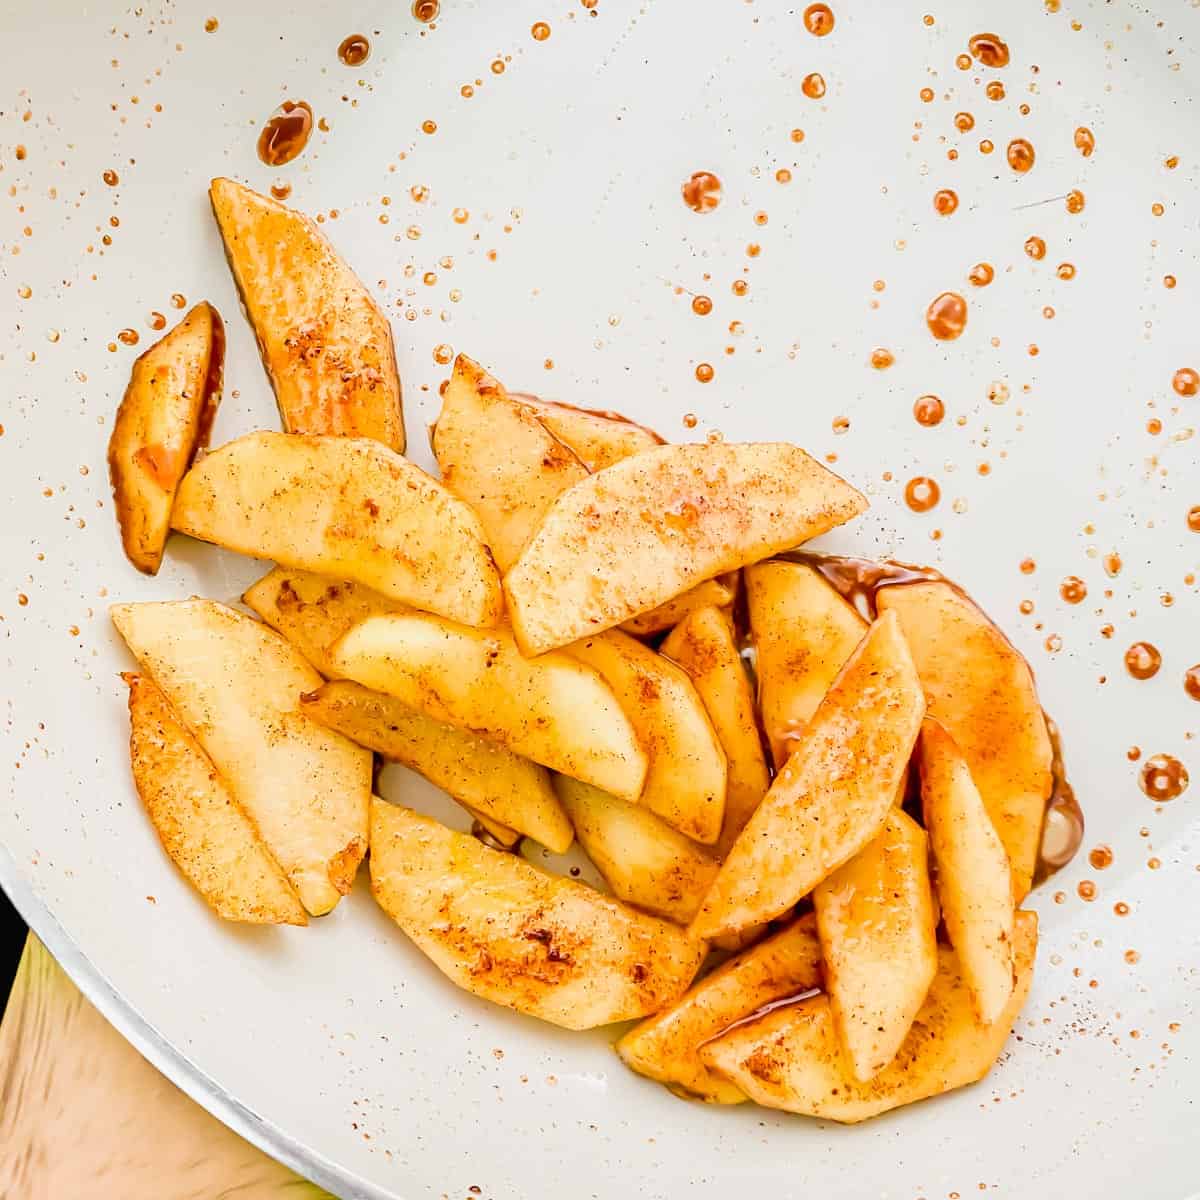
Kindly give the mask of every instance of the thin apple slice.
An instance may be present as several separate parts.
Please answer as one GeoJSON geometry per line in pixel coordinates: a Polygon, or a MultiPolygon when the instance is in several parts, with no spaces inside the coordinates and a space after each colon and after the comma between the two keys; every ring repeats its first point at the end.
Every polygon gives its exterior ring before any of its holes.
{"type": "Polygon", "coordinates": [[[542,400],[529,394],[517,393],[512,397],[530,408],[551,433],[569,447],[583,463],[589,472],[603,470],[624,459],[666,443],[657,433],[616,413],[579,408],[558,402],[542,400]]]}
{"type": "Polygon", "coordinates": [[[522,835],[517,831],[501,824],[485,814],[466,805],[460,805],[503,849],[511,850],[521,841],[522,835]]]}
{"type": "Polygon", "coordinates": [[[719,865],[703,848],[642,806],[622,800],[588,784],[559,775],[553,784],[584,850],[618,899],[685,926],[694,915],[719,865]]]}
{"type": "Polygon", "coordinates": [[[700,582],[794,546],[853,517],[867,506],[864,497],[797,447],[781,443],[735,444],[725,442],[664,446],[632,456],[589,477],[558,496],[504,581],[517,642],[527,654],[536,654],[610,628],[659,605],[700,582]]]}
{"type": "Polygon", "coordinates": [[[697,691],[684,671],[628,634],[614,629],[569,645],[564,652],[597,672],[612,689],[648,754],[650,763],[639,802],[684,834],[703,843],[715,842],[721,831],[727,781],[726,757],[697,691]]]}
{"type": "Polygon", "coordinates": [[[571,823],[558,801],[545,768],[471,732],[437,720],[395,698],[348,681],[334,681],[300,697],[300,708],[307,716],[390,759],[415,770],[479,816],[532,837],[556,853],[565,853],[573,840],[571,823]]]}
{"type": "Polygon", "coordinates": [[[736,931],[777,917],[865,846],[877,834],[892,806],[924,715],[924,696],[895,614],[887,613],[874,622],[821,703],[765,797],[731,849],[692,926],[694,936],[709,938],[736,931]]]}
{"type": "Polygon", "coordinates": [[[715,579],[703,581],[679,596],[671,598],[655,608],[631,618],[620,626],[627,632],[644,637],[673,628],[692,612],[697,609],[711,606],[723,608],[732,604],[736,598],[739,575],[736,571],[715,579]]]}
{"type": "Polygon", "coordinates": [[[178,490],[171,525],[181,532],[258,558],[273,558],[282,565],[359,583],[395,600],[472,625],[493,626],[504,613],[499,577],[475,513],[437,481],[399,455],[372,440],[261,432],[245,435],[208,454],[187,473],[178,490]]]}
{"type": "Polygon", "coordinates": [[[892,610],[898,615],[925,690],[930,717],[942,724],[960,749],[1010,861],[1017,900],[1028,892],[1038,859],[1046,806],[1052,789],[1052,748],[1029,664],[979,608],[947,582],[922,582],[881,588],[877,600],[881,611],[892,610]]]}
{"type": "Polygon", "coordinates": [[[800,919],[721,965],[670,1007],[650,1017],[622,1037],[615,1048],[630,1069],[665,1084],[675,1093],[725,1105],[746,1101],[745,1092],[706,1066],[699,1055],[704,1045],[759,1010],[819,988],[822,981],[821,951],[812,915],[800,919]]]}
{"type": "Polygon", "coordinates": [[[375,798],[371,808],[371,879],[375,899],[425,955],[456,984],[480,997],[569,1029],[584,1029],[646,1015],[674,1001],[690,984],[706,952],[705,943],[693,941],[678,926],[632,909],[577,881],[544,873],[517,856],[490,849],[472,837],[451,831],[434,820],[375,798]]]}
{"type": "Polygon", "coordinates": [[[867,622],[809,565],[795,562],[771,561],[747,567],[745,577],[750,630],[755,652],[762,719],[776,767],[782,767],[798,737],[866,630],[867,622]]]}
{"type": "Polygon", "coordinates": [[[161,689],[175,712],[214,764],[235,799],[249,815],[311,915],[327,913],[350,888],[367,846],[367,803],[371,788],[372,754],[299,712],[299,696],[320,686],[321,677],[281,636],[250,618],[211,600],[115,604],[110,617],[143,669],[161,689]]]}
{"type": "Polygon", "coordinates": [[[152,575],[158,572],[170,528],[171,510],[177,487],[199,449],[206,444],[222,391],[224,339],[221,317],[209,303],[203,302],[192,308],[180,323],[135,360],[127,388],[115,418],[107,452],[117,518],[126,555],[139,571],[152,575]]]}
{"type": "Polygon", "coordinates": [[[949,734],[936,722],[927,718],[922,728],[919,757],[924,818],[938,870],[938,893],[947,934],[957,953],[981,1023],[990,1024],[1003,1013],[1013,989],[1013,911],[1012,880],[1008,859],[963,756],[949,734]]]}
{"type": "Polygon", "coordinates": [[[816,888],[813,897],[831,1006],[854,1077],[862,1083],[874,1077],[891,1062],[905,1041],[937,971],[936,921],[928,869],[928,845],[925,832],[901,810],[891,809],[878,836],[816,888]]]}
{"type": "Polygon", "coordinates": [[[136,788],[167,854],[218,916],[230,921],[307,925],[305,909],[283,870],[267,848],[254,823],[231,794],[203,749],[179,720],[157,685],[144,675],[128,674],[132,769],[136,788]]]}
{"type": "Polygon", "coordinates": [[[1037,914],[1018,912],[1014,940],[1016,983],[1005,1011],[991,1026],[979,1023],[955,952],[947,947],[938,947],[939,969],[927,997],[900,1052],[887,1068],[867,1082],[856,1081],[841,1045],[828,995],[816,996],[731,1029],[700,1049],[703,1064],[725,1077],[759,1105],[846,1123],[857,1123],[889,1110],[961,1087],[983,1079],[999,1055],[1031,986],[1037,938],[1037,914]]]}
{"type": "Polygon", "coordinates": [[[737,646],[730,616],[719,608],[707,607],[693,610],[671,632],[660,647],[662,655],[678,664],[690,677],[705,706],[726,756],[728,784],[721,832],[714,849],[718,858],[725,856],[766,794],[770,781],[754,705],[753,690],[737,646]]]}
{"type": "Polygon", "coordinates": [[[361,282],[309,218],[228,178],[212,179],[210,197],[232,272],[260,349],[263,363],[274,391],[284,428],[290,432],[372,438],[399,453],[405,449],[402,397],[390,323],[361,282]]]}
{"type": "Polygon", "coordinates": [[[334,672],[396,698],[431,717],[500,743],[515,753],[633,801],[640,797],[647,770],[647,756],[615,695],[595,671],[561,652],[526,660],[507,629],[476,630],[420,612],[373,617],[352,628],[332,652],[334,672]]]}

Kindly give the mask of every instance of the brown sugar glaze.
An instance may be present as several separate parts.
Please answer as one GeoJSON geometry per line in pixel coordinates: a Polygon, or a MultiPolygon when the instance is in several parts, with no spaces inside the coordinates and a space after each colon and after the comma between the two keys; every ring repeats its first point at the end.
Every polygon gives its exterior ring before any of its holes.
{"type": "Polygon", "coordinates": [[[294,160],[305,148],[311,136],[313,125],[313,113],[310,105],[303,101],[285,100],[265,124],[259,136],[257,146],[258,158],[268,166],[281,166],[294,160]]]}

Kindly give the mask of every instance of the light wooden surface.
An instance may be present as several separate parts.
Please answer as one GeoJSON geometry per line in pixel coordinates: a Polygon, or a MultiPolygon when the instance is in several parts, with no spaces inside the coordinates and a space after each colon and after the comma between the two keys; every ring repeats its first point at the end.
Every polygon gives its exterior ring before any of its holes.
{"type": "Polygon", "coordinates": [[[36,938],[29,936],[0,1031],[0,1200],[321,1200],[329,1195],[262,1154],[189,1099],[136,1052],[85,999],[36,938]]]}

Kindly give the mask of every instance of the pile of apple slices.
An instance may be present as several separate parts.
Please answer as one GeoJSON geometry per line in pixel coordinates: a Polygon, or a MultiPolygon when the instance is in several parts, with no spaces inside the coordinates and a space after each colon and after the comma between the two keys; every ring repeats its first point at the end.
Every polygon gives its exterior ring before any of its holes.
{"type": "Polygon", "coordinates": [[[574,1030],[642,1018],[616,1045],[626,1064],[684,1094],[852,1122],[980,1079],[994,1062],[1029,991],[1037,938],[1036,916],[1016,908],[1031,885],[1051,783],[1051,747],[1028,665],[970,599],[941,579],[883,587],[869,623],[807,562],[777,556],[859,514],[865,498],[798,448],[784,443],[672,445],[625,419],[511,394],[468,358],[458,357],[432,437],[440,480],[406,460],[390,333],[369,296],[308,220],[227,180],[214,182],[214,209],[289,432],[255,432],[197,456],[220,385],[221,322],[205,304],[138,361],[109,445],[122,534],[134,565],[156,571],[170,529],[277,565],[242,597],[260,620],[208,599],[116,605],[111,614],[140,668],[128,675],[133,778],[167,852],[216,913],[228,920],[304,924],[347,894],[368,848],[373,895],[408,936],[453,983],[483,998],[574,1030]],[[475,817],[479,838],[371,794],[376,755],[425,775],[475,817]],[[577,838],[612,893],[537,868],[516,853],[525,837],[561,853],[577,838]],[[742,653],[746,636],[756,655],[757,691],[742,653]],[[710,954],[732,956],[703,976],[710,954]]]}

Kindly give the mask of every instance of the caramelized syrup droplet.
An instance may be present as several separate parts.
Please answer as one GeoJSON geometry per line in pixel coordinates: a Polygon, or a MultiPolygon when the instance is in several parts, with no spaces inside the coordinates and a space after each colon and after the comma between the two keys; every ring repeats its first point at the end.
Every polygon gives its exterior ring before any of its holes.
{"type": "Polygon", "coordinates": [[[810,4],[804,11],[803,20],[806,30],[815,37],[826,37],[833,30],[835,21],[833,12],[827,4],[821,3],[810,4]]]}
{"type": "Polygon", "coordinates": [[[1187,789],[1189,782],[1188,772],[1179,760],[1168,754],[1158,754],[1148,758],[1141,769],[1139,781],[1143,792],[1151,799],[1157,802],[1164,803],[1179,797],[1187,789]]]}
{"type": "Polygon", "coordinates": [[[1074,144],[1083,157],[1090,157],[1095,150],[1095,136],[1089,128],[1081,126],[1074,131],[1074,144]]]}
{"type": "Polygon", "coordinates": [[[171,297],[171,305],[177,309],[183,309],[187,303],[186,297],[180,293],[173,293],[171,297]]]}
{"type": "Polygon", "coordinates": [[[1076,269],[1074,265],[1068,262],[1063,262],[1057,267],[1056,272],[1057,276],[1063,280],[1070,280],[1074,278],[1076,274],[1076,269]]]}
{"type": "Polygon", "coordinates": [[[1125,667],[1130,675],[1137,680],[1147,680],[1155,676],[1161,667],[1162,657],[1157,648],[1146,642],[1136,642],[1128,648],[1124,656],[1125,667]]]}
{"type": "Polygon", "coordinates": [[[935,298],[928,306],[925,317],[927,326],[935,339],[944,341],[957,339],[963,332],[967,323],[967,303],[959,293],[945,292],[935,298]]]}
{"type": "Polygon", "coordinates": [[[966,132],[970,130],[974,127],[975,122],[972,114],[964,111],[956,114],[954,118],[954,123],[957,129],[961,132],[966,132]]]}
{"type": "Polygon", "coordinates": [[[823,76],[818,73],[810,73],[803,78],[801,85],[801,91],[808,98],[816,100],[822,98],[826,92],[826,84],[823,76]]]}
{"type": "Polygon", "coordinates": [[[1091,902],[1095,899],[1097,892],[1096,886],[1094,882],[1090,880],[1081,880],[1077,886],[1077,893],[1081,899],[1087,902],[1091,902]]]}
{"type": "Polygon", "coordinates": [[[907,482],[905,489],[905,502],[912,511],[918,513],[924,513],[936,506],[940,499],[940,489],[936,481],[929,477],[917,476],[907,482]]]}
{"type": "Polygon", "coordinates": [[[986,138],[980,141],[979,146],[980,152],[984,154],[988,154],[992,153],[994,146],[991,140],[986,138]]]}
{"type": "Polygon", "coordinates": [[[894,356],[891,351],[884,348],[877,348],[871,352],[870,363],[873,368],[880,370],[889,368],[895,361],[894,356]]]}
{"type": "Polygon", "coordinates": [[[361,34],[350,34],[339,44],[337,54],[343,65],[350,67],[356,67],[366,62],[370,54],[370,43],[367,37],[361,34]]]}
{"type": "Polygon", "coordinates": [[[693,299],[691,304],[692,310],[695,314],[703,316],[710,314],[712,310],[713,306],[711,299],[705,295],[696,295],[693,299]]]}
{"type": "Polygon", "coordinates": [[[716,208],[721,201],[722,185],[717,176],[707,171],[698,171],[682,184],[681,191],[685,204],[696,213],[707,213],[716,208]]]}
{"type": "Polygon", "coordinates": [[[1200,390],[1200,376],[1194,368],[1186,367],[1176,371],[1172,380],[1172,388],[1179,395],[1183,397],[1195,396],[1200,390]]]}
{"type": "Polygon", "coordinates": [[[969,54],[961,53],[956,58],[956,66],[961,70],[969,70],[972,64],[972,60],[969,54]]]}
{"type": "Polygon", "coordinates": [[[1009,142],[1006,153],[1009,166],[1015,171],[1022,174],[1028,172],[1035,163],[1035,154],[1033,146],[1027,139],[1017,138],[1009,142]]]}
{"type": "Polygon", "coordinates": [[[695,376],[698,381],[702,383],[709,383],[713,378],[715,373],[713,368],[710,364],[701,362],[695,369],[695,376]]]}
{"type": "Polygon", "coordinates": [[[539,42],[547,40],[550,37],[551,31],[550,25],[546,22],[542,21],[537,21],[531,28],[531,35],[534,40],[539,42]]]}
{"type": "Polygon", "coordinates": [[[950,189],[941,189],[935,193],[933,200],[934,209],[939,215],[947,216],[953,213],[958,207],[958,197],[956,192],[950,189]]]}
{"type": "Polygon", "coordinates": [[[436,20],[440,12],[440,0],[413,0],[411,11],[414,18],[421,23],[428,24],[436,20]]]}
{"type": "Polygon", "coordinates": [[[1088,858],[1090,865],[1096,870],[1104,870],[1110,868],[1114,860],[1114,855],[1111,847],[1104,845],[1098,845],[1090,851],[1088,858]]]}
{"type": "Polygon", "coordinates": [[[1024,244],[1025,253],[1031,258],[1036,260],[1040,260],[1044,258],[1046,251],[1046,245],[1042,238],[1035,236],[1031,236],[1024,244]]]}
{"type": "Polygon", "coordinates": [[[106,169],[102,174],[103,181],[110,187],[115,186],[119,183],[119,177],[116,171],[111,169],[106,169]]]}
{"type": "Polygon", "coordinates": [[[986,286],[994,280],[994,269],[989,263],[981,262],[972,267],[968,275],[968,280],[973,286],[980,287],[986,286]]]}
{"type": "Polygon", "coordinates": [[[739,279],[732,282],[731,289],[734,294],[740,297],[747,294],[749,285],[744,279],[739,279]]]}
{"type": "Polygon", "coordinates": [[[915,419],[919,425],[929,428],[937,426],[944,419],[945,409],[943,401],[936,395],[928,394],[920,397],[914,402],[913,413],[915,419]]]}
{"type": "Polygon", "coordinates": [[[292,186],[289,182],[283,181],[272,183],[270,190],[272,197],[280,201],[286,200],[290,195],[292,190],[292,186]]]}
{"type": "Polygon", "coordinates": [[[1004,99],[1006,94],[1003,83],[997,80],[988,83],[985,90],[987,98],[992,101],[998,101],[1004,99]]]}
{"type": "Polygon", "coordinates": [[[1060,586],[1060,595],[1065,602],[1073,605],[1081,603],[1087,597],[1087,587],[1084,581],[1076,576],[1067,576],[1060,586]]]}
{"type": "Polygon", "coordinates": [[[1196,701],[1200,701],[1200,664],[1196,664],[1188,668],[1184,676],[1184,689],[1186,694],[1192,699],[1196,701]]]}
{"type": "Polygon", "coordinates": [[[140,339],[137,331],[132,328],[125,328],[120,331],[117,336],[118,341],[127,346],[133,346],[137,345],[140,339]]]}
{"type": "Polygon", "coordinates": [[[1065,205],[1068,213],[1075,214],[1082,212],[1085,206],[1086,200],[1084,193],[1077,189],[1073,189],[1066,194],[1065,205]]]}
{"type": "Polygon", "coordinates": [[[265,124],[258,138],[257,149],[260,160],[270,166],[280,166],[292,161],[304,150],[311,135],[313,123],[313,114],[308,102],[285,100],[265,124]]]}
{"type": "Polygon", "coordinates": [[[1008,65],[1010,60],[1009,47],[994,33],[979,33],[969,38],[968,47],[971,55],[983,65],[992,68],[1002,68],[1008,65]]]}
{"type": "Polygon", "coordinates": [[[1168,274],[1163,277],[1163,284],[1168,290],[1176,287],[1177,281],[1175,275],[1168,274]]]}

